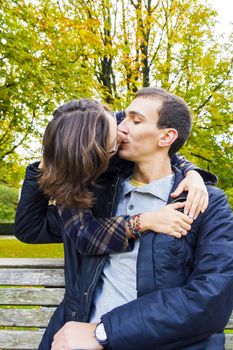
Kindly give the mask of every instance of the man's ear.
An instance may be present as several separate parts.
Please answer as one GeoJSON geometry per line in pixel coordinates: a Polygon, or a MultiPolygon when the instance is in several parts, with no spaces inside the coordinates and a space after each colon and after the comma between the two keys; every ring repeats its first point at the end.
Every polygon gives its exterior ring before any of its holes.
{"type": "Polygon", "coordinates": [[[163,147],[170,147],[175,141],[178,137],[178,133],[176,129],[170,128],[166,128],[168,129],[163,129],[159,137],[158,144],[158,146],[163,147]]]}

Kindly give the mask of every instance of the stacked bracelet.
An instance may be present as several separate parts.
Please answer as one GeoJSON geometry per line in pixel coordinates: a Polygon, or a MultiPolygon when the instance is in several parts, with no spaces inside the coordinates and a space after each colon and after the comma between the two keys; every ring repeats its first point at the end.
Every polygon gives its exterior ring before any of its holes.
{"type": "Polygon", "coordinates": [[[136,214],[138,215],[130,216],[127,218],[127,222],[128,228],[132,236],[132,238],[137,239],[141,238],[142,235],[140,231],[141,230],[140,223],[140,218],[141,214],[136,214]]]}

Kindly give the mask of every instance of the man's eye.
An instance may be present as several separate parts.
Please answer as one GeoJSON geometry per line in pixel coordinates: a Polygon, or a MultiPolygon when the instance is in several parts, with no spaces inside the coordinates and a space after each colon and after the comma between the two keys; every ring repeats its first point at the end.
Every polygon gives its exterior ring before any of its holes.
{"type": "Polygon", "coordinates": [[[134,122],[133,120],[134,124],[140,124],[142,122],[138,120],[134,120],[134,122]]]}

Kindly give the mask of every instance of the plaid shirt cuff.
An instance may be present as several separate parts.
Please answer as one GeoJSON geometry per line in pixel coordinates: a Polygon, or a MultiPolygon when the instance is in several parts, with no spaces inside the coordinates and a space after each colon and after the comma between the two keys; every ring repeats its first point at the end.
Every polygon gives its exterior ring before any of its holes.
{"type": "Polygon", "coordinates": [[[125,221],[129,216],[123,216],[108,218],[101,218],[97,219],[93,217],[91,210],[87,209],[86,210],[66,209],[59,207],[58,209],[65,228],[66,233],[74,243],[76,248],[81,255],[103,255],[127,251],[131,251],[132,249],[126,236],[125,221]]]}

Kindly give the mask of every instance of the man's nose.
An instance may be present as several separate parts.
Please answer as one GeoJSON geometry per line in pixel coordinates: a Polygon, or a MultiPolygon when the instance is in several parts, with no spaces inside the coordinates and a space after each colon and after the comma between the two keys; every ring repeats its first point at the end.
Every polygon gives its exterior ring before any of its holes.
{"type": "Polygon", "coordinates": [[[127,124],[125,119],[123,120],[122,120],[118,126],[118,131],[122,133],[126,134],[128,133],[128,129],[127,124]]]}

